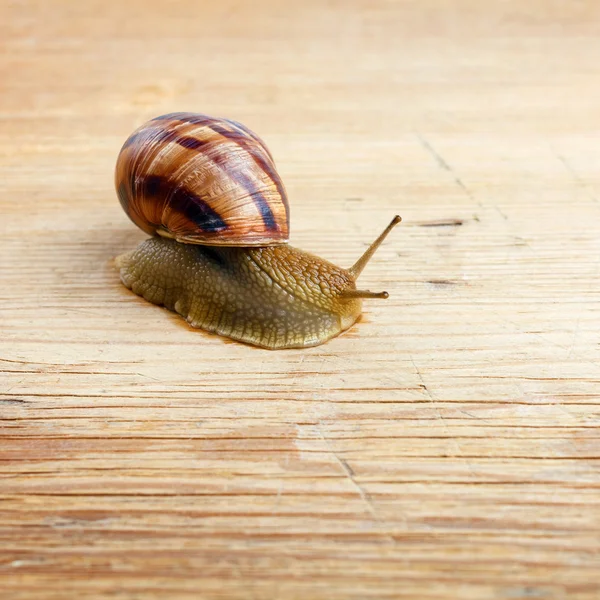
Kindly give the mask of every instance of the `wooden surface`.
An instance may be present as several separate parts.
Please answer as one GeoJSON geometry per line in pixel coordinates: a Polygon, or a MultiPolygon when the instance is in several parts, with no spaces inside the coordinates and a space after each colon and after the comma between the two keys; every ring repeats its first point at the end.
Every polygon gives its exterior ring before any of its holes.
{"type": "Polygon", "coordinates": [[[3,599],[115,598],[124,599],[221,598],[591,599],[600,599],[600,37],[600,4],[594,0],[244,2],[14,2],[1,3],[0,190],[1,213],[0,460],[0,587],[3,599]],[[348,266],[397,211],[405,219],[360,278],[364,287],[389,290],[390,300],[368,302],[360,325],[324,346],[302,351],[266,352],[190,329],[175,315],[141,300],[120,285],[112,258],[144,239],[119,208],[112,182],[115,157],[125,137],[148,117],[182,109],[236,118],[261,133],[273,152],[292,201],[292,243],[348,266]]]}

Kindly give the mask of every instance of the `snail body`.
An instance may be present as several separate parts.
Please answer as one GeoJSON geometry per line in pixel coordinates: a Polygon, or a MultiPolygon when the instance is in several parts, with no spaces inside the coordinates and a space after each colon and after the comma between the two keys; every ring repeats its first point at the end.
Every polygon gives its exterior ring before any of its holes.
{"type": "Polygon", "coordinates": [[[356,289],[355,280],[377,248],[400,218],[396,217],[352,268],[344,269],[311,254],[289,246],[289,208],[286,193],[269,151],[258,136],[237,122],[190,113],[173,113],[152,120],[134,132],[125,143],[117,160],[116,187],[121,204],[134,223],[153,236],[128,253],[116,259],[124,285],[149,301],[179,313],[193,326],[244,342],[271,349],[314,346],[323,343],[351,326],[361,314],[363,297],[387,298],[387,292],[375,293],[356,289]]]}

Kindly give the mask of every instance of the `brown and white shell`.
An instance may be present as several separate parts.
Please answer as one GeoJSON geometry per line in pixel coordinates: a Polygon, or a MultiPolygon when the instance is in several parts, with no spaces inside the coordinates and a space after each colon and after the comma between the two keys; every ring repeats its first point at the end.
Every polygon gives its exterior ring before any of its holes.
{"type": "Polygon", "coordinates": [[[289,208],[284,186],[276,170],[272,156],[263,141],[246,127],[232,120],[211,117],[200,114],[180,112],[160,116],[144,124],[129,137],[121,149],[116,165],[115,182],[121,205],[134,223],[147,233],[173,238],[180,242],[211,245],[254,246],[286,244],[289,236],[289,208]]]}

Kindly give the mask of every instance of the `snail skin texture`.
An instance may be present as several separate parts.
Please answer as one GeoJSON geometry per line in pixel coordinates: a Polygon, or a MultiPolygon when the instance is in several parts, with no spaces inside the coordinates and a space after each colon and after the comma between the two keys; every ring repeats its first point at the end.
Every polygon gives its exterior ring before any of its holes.
{"type": "Polygon", "coordinates": [[[271,349],[296,348],[319,345],[352,326],[361,314],[363,298],[387,298],[387,292],[375,293],[356,289],[356,279],[373,254],[391,230],[401,219],[397,215],[352,268],[344,269],[311,254],[287,245],[289,234],[289,211],[286,193],[268,149],[258,136],[237,122],[193,113],[174,113],[153,119],[134,132],[125,143],[118,157],[116,171],[116,189],[122,206],[134,223],[153,236],[116,260],[124,285],[150,302],[161,305],[182,315],[190,325],[240,341],[271,349]]]}

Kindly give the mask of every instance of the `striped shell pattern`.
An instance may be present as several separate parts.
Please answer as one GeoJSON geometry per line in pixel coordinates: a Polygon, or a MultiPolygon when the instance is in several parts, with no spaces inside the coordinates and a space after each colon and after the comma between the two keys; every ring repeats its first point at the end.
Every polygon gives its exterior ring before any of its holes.
{"type": "Polygon", "coordinates": [[[132,221],[148,234],[159,234],[182,242],[211,245],[250,246],[286,244],[289,236],[289,209],[285,190],[270,153],[263,141],[246,127],[234,121],[192,113],[171,113],[153,119],[135,131],[123,145],[117,161],[115,182],[120,202],[132,221]]]}

